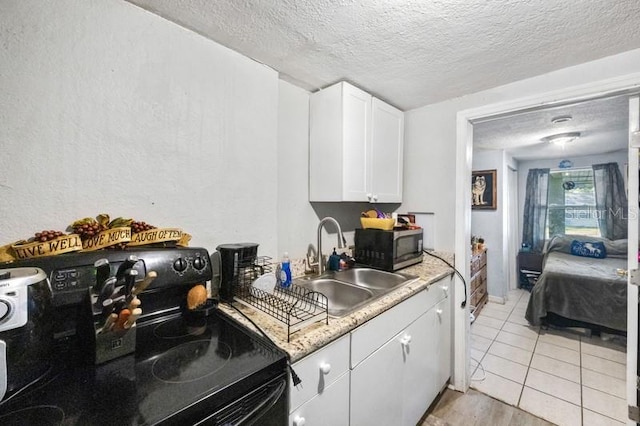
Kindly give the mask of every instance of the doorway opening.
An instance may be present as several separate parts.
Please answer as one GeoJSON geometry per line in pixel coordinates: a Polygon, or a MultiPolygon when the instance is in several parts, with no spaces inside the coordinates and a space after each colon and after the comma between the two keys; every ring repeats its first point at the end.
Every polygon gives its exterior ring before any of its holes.
{"type": "MultiPolygon", "coordinates": [[[[468,184],[471,180],[473,153],[473,124],[482,119],[493,118],[543,107],[556,107],[583,101],[625,94],[633,94],[640,83],[638,75],[632,75],[625,79],[595,82],[576,88],[569,88],[519,100],[506,102],[458,112],[457,117],[457,163],[459,171],[456,178],[456,203],[462,207],[456,210],[456,238],[455,247],[456,265],[461,270],[465,270],[471,256],[471,248],[468,243],[471,233],[471,207],[467,200],[471,200],[471,189],[468,184]]],[[[470,325],[468,313],[457,312],[454,321],[454,386],[458,389],[464,390],[470,385],[469,346],[470,325]]],[[[637,306],[637,293],[629,292],[629,306],[637,306]]],[[[627,381],[627,402],[631,405],[635,405],[635,397],[631,397],[629,381],[627,381]]],[[[456,302],[463,299],[461,282],[456,287],[456,302]]],[[[637,344],[637,335],[633,332],[627,342],[630,347],[637,344]]],[[[637,359],[635,353],[627,356],[627,365],[635,365],[637,359]]],[[[630,319],[633,314],[637,324],[637,308],[635,313],[630,312],[630,319]]],[[[519,186],[524,185],[520,179],[519,186]]],[[[468,270],[464,278],[468,278],[468,270]]]]}

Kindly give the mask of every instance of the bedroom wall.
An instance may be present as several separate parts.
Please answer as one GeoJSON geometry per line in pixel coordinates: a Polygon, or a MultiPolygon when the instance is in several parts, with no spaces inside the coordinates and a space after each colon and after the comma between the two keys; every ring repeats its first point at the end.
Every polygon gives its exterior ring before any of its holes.
{"type": "Polygon", "coordinates": [[[519,214],[520,222],[518,232],[520,243],[522,240],[522,221],[526,192],[526,188],[527,176],[530,169],[537,168],[549,168],[552,170],[559,170],[558,163],[563,160],[567,159],[573,162],[573,169],[580,168],[590,167],[594,164],[598,164],[612,162],[617,162],[621,172],[624,176],[627,163],[628,163],[628,150],[621,150],[614,152],[597,155],[551,159],[523,161],[519,162],[518,169],[519,214]]]}
{"type": "Polygon", "coordinates": [[[472,210],[471,219],[471,234],[484,238],[487,249],[487,289],[490,296],[501,298],[506,296],[509,286],[509,261],[510,257],[508,239],[508,205],[506,201],[508,196],[508,167],[513,166],[513,158],[503,150],[484,150],[476,149],[473,153],[472,170],[487,170],[496,169],[497,201],[497,210],[472,210]]]}

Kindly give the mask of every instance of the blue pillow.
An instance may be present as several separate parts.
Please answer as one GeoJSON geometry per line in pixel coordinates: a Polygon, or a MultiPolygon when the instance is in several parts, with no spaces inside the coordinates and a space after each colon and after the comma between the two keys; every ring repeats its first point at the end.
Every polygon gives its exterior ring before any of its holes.
{"type": "Polygon", "coordinates": [[[606,257],[606,250],[605,246],[603,242],[586,242],[575,240],[573,240],[571,244],[571,254],[578,256],[595,258],[602,259],[606,257]]]}

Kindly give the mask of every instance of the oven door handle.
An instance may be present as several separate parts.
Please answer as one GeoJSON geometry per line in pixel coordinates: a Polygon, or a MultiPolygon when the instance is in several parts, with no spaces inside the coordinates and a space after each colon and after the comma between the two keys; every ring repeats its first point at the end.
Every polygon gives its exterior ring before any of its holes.
{"type": "MultiPolygon", "coordinates": [[[[275,405],[282,396],[286,389],[287,385],[287,378],[283,377],[265,397],[248,413],[241,418],[231,423],[224,423],[225,426],[248,426],[256,423],[275,405]]],[[[194,424],[194,426],[199,426],[207,424],[221,412],[217,412],[206,418],[194,424]]]]}
{"type": "Polygon", "coordinates": [[[4,398],[5,394],[7,390],[8,382],[8,372],[7,349],[6,341],[0,340],[0,399],[1,402],[4,398]]]}
{"type": "Polygon", "coordinates": [[[261,418],[263,414],[273,407],[285,391],[287,383],[287,379],[282,379],[280,384],[262,401],[253,409],[246,415],[239,420],[236,424],[237,426],[243,425],[247,426],[253,424],[261,418]]]}

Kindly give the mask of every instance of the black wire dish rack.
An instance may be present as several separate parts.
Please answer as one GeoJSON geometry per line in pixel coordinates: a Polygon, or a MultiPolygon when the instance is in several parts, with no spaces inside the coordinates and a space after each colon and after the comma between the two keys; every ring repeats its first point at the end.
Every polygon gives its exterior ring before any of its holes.
{"type": "Polygon", "coordinates": [[[260,256],[248,265],[239,264],[235,275],[237,282],[233,284],[234,294],[234,300],[245,305],[261,310],[284,324],[287,328],[287,341],[290,341],[291,334],[315,322],[323,321],[328,325],[328,301],[326,296],[319,292],[309,290],[292,283],[289,287],[280,287],[277,283],[272,294],[252,286],[254,282],[260,276],[273,273],[271,258],[267,256],[260,256]]]}

